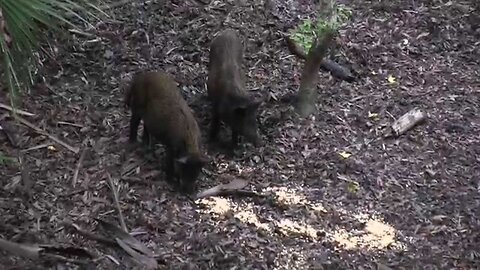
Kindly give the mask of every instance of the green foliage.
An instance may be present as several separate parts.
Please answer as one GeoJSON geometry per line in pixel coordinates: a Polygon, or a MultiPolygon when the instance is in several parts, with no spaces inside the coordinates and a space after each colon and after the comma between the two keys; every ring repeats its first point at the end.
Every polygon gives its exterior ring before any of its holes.
{"type": "Polygon", "coordinates": [[[5,165],[10,164],[15,162],[15,159],[5,156],[0,150],[0,165],[5,165]]]}
{"type": "Polygon", "coordinates": [[[32,71],[36,66],[35,58],[41,38],[45,36],[45,31],[54,28],[63,22],[75,28],[75,24],[70,19],[75,17],[86,23],[86,20],[79,14],[82,12],[88,15],[94,15],[86,9],[89,7],[99,10],[95,6],[83,0],[76,1],[68,0],[0,0],[0,9],[2,16],[0,18],[0,25],[4,24],[4,28],[0,30],[0,54],[3,67],[3,79],[10,91],[12,104],[14,95],[23,87],[29,87],[32,82],[31,77],[32,71]]]}
{"type": "Polygon", "coordinates": [[[313,42],[316,35],[315,34],[315,26],[314,28],[312,21],[309,19],[305,19],[302,24],[297,27],[296,30],[292,31],[291,36],[292,40],[297,44],[301,46],[307,52],[313,42]]]}
{"type": "Polygon", "coordinates": [[[340,4],[334,6],[329,15],[323,15],[327,17],[320,17],[321,14],[319,12],[319,17],[315,23],[308,19],[304,20],[304,22],[291,32],[291,38],[307,52],[315,39],[324,35],[324,33],[332,31],[336,32],[340,28],[346,24],[352,15],[352,10],[344,5],[340,4]]]}

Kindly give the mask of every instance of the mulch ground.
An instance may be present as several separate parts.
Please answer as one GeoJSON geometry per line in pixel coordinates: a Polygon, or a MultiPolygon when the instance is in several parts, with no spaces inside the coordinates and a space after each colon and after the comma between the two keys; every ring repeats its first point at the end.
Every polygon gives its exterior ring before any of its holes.
{"type": "MultiPolygon", "coordinates": [[[[28,128],[9,119],[0,122],[14,137],[17,147],[11,145],[4,134],[0,135],[1,152],[15,158],[20,150],[42,145],[46,146],[22,153],[22,167],[16,161],[0,165],[0,237],[17,242],[73,246],[87,249],[101,258],[96,263],[97,269],[142,269],[121,248],[109,246],[82,236],[63,222],[69,221],[98,235],[96,217],[118,224],[118,217],[107,179],[107,172],[119,186],[119,199],[127,227],[156,254],[161,269],[389,269],[480,269],[480,8],[475,1],[374,1],[352,0],[343,2],[354,10],[352,21],[340,33],[333,59],[354,69],[358,78],[354,83],[340,82],[324,72],[320,72],[318,113],[304,121],[291,117],[289,106],[281,102],[281,97],[297,91],[303,62],[289,53],[282,35],[315,12],[312,1],[212,1],[208,6],[196,1],[164,1],[133,1],[108,11],[111,17],[85,30],[86,34],[75,33],[66,40],[52,40],[38,77],[42,78],[23,99],[20,108],[35,114],[27,120],[81,150],[77,155],[28,128]],[[245,65],[249,90],[270,97],[260,110],[261,132],[267,145],[256,149],[246,143],[231,159],[220,146],[204,146],[212,160],[199,182],[199,190],[238,178],[248,180],[250,189],[269,194],[264,197],[216,197],[195,201],[174,191],[164,180],[160,165],[163,148],[158,146],[157,159],[140,146],[131,148],[127,144],[129,112],[123,106],[123,92],[133,73],[142,70],[165,70],[174,76],[193,109],[205,136],[210,117],[205,88],[209,43],[217,32],[228,27],[238,30],[245,44],[245,65]],[[397,138],[386,139],[381,136],[394,120],[415,107],[427,112],[427,121],[397,138]],[[74,174],[84,149],[84,156],[76,181],[74,174]]],[[[0,263],[3,269],[45,269],[45,265],[1,252],[0,263]]]]}

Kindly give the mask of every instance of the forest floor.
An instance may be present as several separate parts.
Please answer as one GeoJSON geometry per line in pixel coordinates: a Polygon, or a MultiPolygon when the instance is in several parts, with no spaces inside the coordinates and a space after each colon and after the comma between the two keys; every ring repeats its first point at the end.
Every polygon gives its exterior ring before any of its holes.
{"type": "MultiPolygon", "coordinates": [[[[69,221],[100,236],[95,217],[118,224],[118,217],[108,183],[108,173],[119,188],[119,198],[127,229],[157,255],[160,269],[390,269],[480,269],[480,51],[479,8],[473,1],[374,1],[354,0],[342,2],[353,9],[352,21],[340,33],[333,59],[354,69],[358,78],[354,83],[339,82],[326,72],[320,71],[318,114],[305,120],[297,120],[291,116],[289,106],[280,101],[282,96],[297,91],[303,62],[289,53],[283,35],[315,12],[311,1],[269,1],[266,9],[264,1],[212,1],[208,6],[196,1],[132,1],[108,11],[111,17],[65,40],[51,40],[39,76],[43,78],[23,98],[20,108],[36,115],[24,118],[80,150],[77,154],[7,117],[0,123],[14,139],[16,148],[0,133],[1,152],[10,157],[22,156],[22,162],[8,162],[0,166],[0,237],[17,242],[73,246],[85,249],[102,258],[96,262],[98,269],[142,269],[120,247],[107,245],[85,237],[64,223],[69,221]],[[123,91],[134,73],[143,70],[165,70],[174,76],[193,110],[205,136],[210,117],[205,88],[209,45],[215,33],[228,27],[237,29],[245,44],[245,66],[248,88],[269,98],[260,111],[261,132],[266,144],[257,149],[246,143],[232,159],[219,147],[204,146],[212,159],[199,180],[200,191],[235,178],[248,180],[251,189],[268,195],[264,197],[214,197],[195,201],[176,192],[164,181],[159,162],[140,147],[127,147],[129,112],[123,105],[123,91]],[[427,112],[427,121],[397,138],[383,138],[383,134],[394,120],[415,107],[427,112]],[[78,177],[74,177],[82,153],[78,177]]],[[[0,251],[1,269],[44,269],[45,265],[0,251]]],[[[159,159],[163,158],[163,147],[158,146],[159,159]]],[[[0,102],[9,103],[4,94],[0,102]]]]}

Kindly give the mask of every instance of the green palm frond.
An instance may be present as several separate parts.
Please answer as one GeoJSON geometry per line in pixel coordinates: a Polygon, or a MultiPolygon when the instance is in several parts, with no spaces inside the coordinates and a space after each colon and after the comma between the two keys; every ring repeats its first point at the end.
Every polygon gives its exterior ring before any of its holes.
{"type": "Polygon", "coordinates": [[[73,17],[79,19],[83,22],[89,23],[84,19],[95,15],[88,9],[93,7],[98,10],[95,6],[87,1],[55,0],[0,0],[0,10],[2,15],[0,18],[0,27],[3,23],[4,28],[0,30],[0,51],[3,64],[4,81],[10,90],[12,103],[16,92],[24,86],[28,87],[31,83],[30,76],[30,72],[35,65],[35,56],[40,42],[43,37],[42,29],[51,29],[56,27],[61,23],[65,23],[74,28],[77,26],[72,21],[73,17]]]}

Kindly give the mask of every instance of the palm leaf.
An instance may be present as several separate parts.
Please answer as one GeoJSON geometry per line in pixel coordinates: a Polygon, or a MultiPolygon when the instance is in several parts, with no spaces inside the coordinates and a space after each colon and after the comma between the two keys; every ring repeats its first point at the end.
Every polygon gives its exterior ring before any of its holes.
{"type": "Polygon", "coordinates": [[[95,17],[93,13],[87,9],[95,6],[85,1],[57,0],[0,0],[0,7],[3,17],[0,18],[5,24],[5,29],[0,29],[0,47],[4,70],[4,80],[9,89],[11,96],[12,107],[15,103],[13,98],[16,94],[23,86],[28,87],[31,85],[31,79],[30,69],[36,65],[35,55],[42,37],[41,34],[42,27],[49,29],[55,28],[61,23],[65,23],[74,28],[78,28],[71,18],[76,18],[87,24],[87,17],[95,17]],[[12,40],[11,44],[7,43],[5,30],[7,31],[12,40]],[[86,14],[85,18],[80,14],[86,14]]]}

